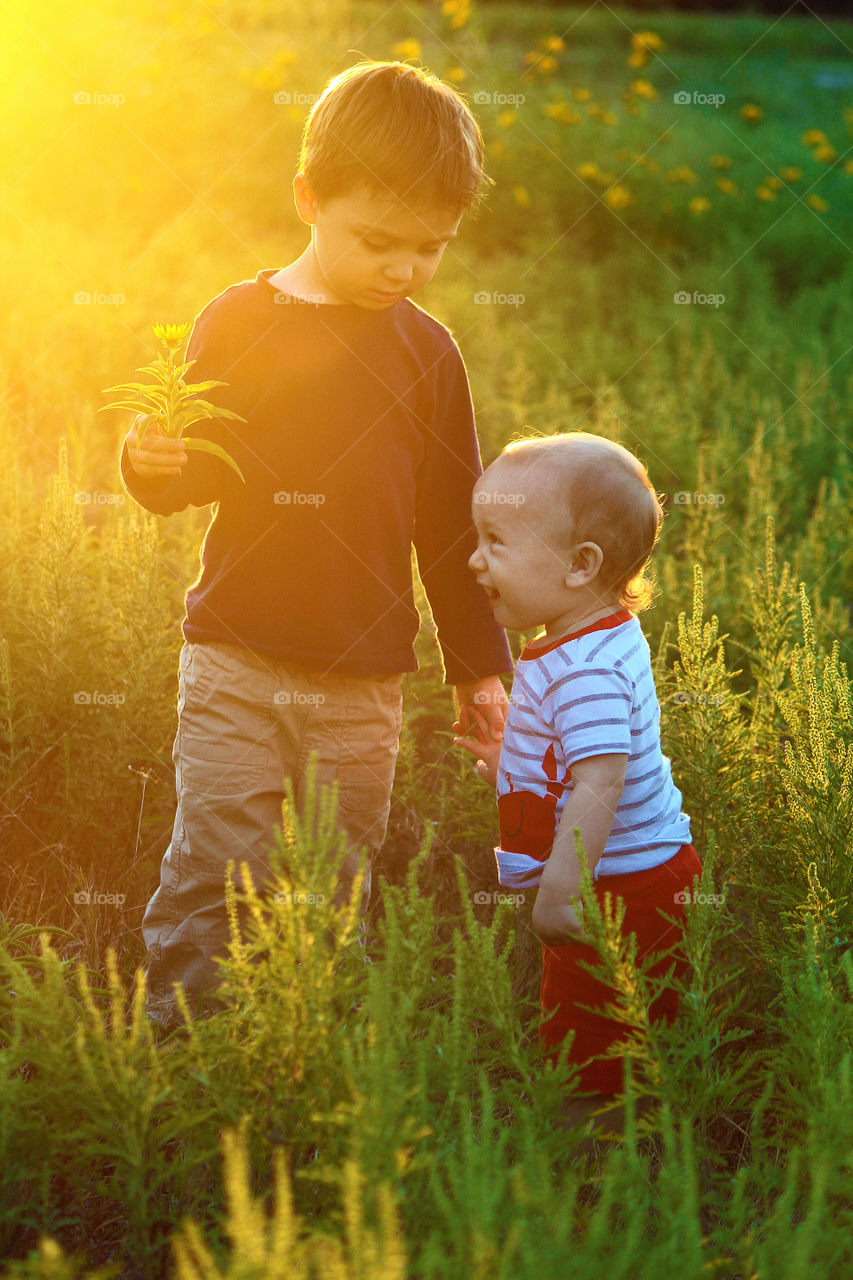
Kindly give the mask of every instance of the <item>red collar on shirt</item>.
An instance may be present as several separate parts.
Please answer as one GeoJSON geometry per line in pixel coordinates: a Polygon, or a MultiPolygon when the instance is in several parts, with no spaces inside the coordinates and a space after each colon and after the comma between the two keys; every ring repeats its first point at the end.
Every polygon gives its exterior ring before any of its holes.
{"type": "Polygon", "coordinates": [[[541,647],[534,647],[534,642],[529,642],[519,657],[519,661],[537,658],[551,651],[557,647],[569,641],[592,632],[616,627],[630,620],[634,615],[627,609],[623,608],[579,630],[560,637],[541,647]]]}

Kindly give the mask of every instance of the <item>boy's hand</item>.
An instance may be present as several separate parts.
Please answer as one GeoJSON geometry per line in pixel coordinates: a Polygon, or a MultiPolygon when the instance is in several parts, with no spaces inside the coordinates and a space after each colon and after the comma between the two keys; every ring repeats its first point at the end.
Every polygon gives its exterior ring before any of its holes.
{"type": "Polygon", "coordinates": [[[461,747],[477,757],[476,768],[481,778],[493,787],[497,786],[497,772],[501,749],[501,742],[489,741],[486,721],[479,712],[466,706],[460,713],[460,720],[454,723],[454,730],[469,731],[472,724],[476,737],[454,737],[454,745],[461,747]]]}
{"type": "Polygon", "coordinates": [[[163,478],[180,473],[182,465],[187,462],[186,448],[181,439],[167,437],[156,424],[148,428],[144,435],[141,448],[138,443],[138,429],[144,419],[142,415],[138,415],[125,438],[129,460],[134,471],[143,478],[163,478]]]}
{"type": "Polygon", "coordinates": [[[478,681],[457,685],[456,690],[459,706],[459,716],[453,725],[454,732],[463,734],[472,733],[473,737],[461,737],[454,739],[454,743],[478,757],[477,770],[481,777],[495,787],[497,780],[497,769],[507,712],[508,699],[499,676],[491,676],[478,681]]]}

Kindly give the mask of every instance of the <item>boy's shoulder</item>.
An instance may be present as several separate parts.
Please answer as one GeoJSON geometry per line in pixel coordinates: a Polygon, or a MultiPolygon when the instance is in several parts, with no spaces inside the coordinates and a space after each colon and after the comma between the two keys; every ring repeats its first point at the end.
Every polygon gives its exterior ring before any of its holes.
{"type": "Polygon", "coordinates": [[[450,355],[452,362],[464,363],[451,329],[410,298],[402,299],[386,311],[378,313],[365,310],[362,318],[358,313],[363,309],[352,306],[319,305],[296,300],[276,290],[268,278],[276,273],[275,269],[262,269],[256,277],[232,284],[208,302],[195,316],[196,341],[215,342],[234,356],[238,355],[240,346],[255,324],[265,330],[276,321],[316,323],[318,317],[327,322],[324,329],[340,324],[348,331],[363,320],[371,329],[375,324],[383,345],[396,340],[416,356],[426,370],[444,368],[443,357],[450,355]]]}

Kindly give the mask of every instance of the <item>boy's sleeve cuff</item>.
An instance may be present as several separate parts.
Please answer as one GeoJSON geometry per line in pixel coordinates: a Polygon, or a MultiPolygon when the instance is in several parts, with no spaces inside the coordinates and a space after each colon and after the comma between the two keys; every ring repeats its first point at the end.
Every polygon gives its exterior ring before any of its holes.
{"type": "Polygon", "coordinates": [[[497,846],[494,850],[497,866],[499,883],[504,886],[515,888],[532,888],[538,886],[543,872],[545,863],[525,854],[505,851],[497,846]]]}

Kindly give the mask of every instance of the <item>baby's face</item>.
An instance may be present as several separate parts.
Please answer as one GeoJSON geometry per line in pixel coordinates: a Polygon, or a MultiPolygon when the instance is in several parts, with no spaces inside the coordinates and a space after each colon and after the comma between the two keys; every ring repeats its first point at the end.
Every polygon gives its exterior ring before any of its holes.
{"type": "Polygon", "coordinates": [[[526,630],[545,625],[563,615],[573,599],[573,591],[566,586],[567,550],[556,545],[553,533],[544,519],[541,495],[506,468],[492,467],[476,484],[473,497],[473,518],[478,537],[478,547],[469,560],[469,566],[486,592],[496,619],[502,627],[513,630],[526,630]]]}

